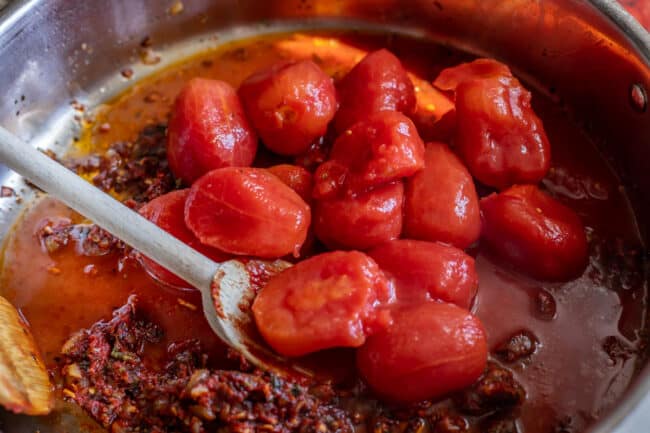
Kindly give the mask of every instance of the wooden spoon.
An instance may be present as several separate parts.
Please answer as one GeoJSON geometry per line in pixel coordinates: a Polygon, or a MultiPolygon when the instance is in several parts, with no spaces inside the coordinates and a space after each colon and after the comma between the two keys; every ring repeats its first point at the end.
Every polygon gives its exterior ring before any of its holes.
{"type": "Polygon", "coordinates": [[[0,296],[0,404],[13,412],[31,415],[44,415],[50,412],[53,406],[52,388],[47,371],[41,359],[31,334],[15,308],[4,298],[0,296]]]}
{"type": "MultiPolygon", "coordinates": [[[[204,315],[214,332],[226,343],[255,365],[266,370],[286,371],[288,365],[285,360],[258,343],[254,334],[250,312],[247,307],[255,295],[246,266],[241,261],[231,260],[218,264],[196,251],[124,205],[18,138],[0,126],[0,161],[73,209],[91,220],[96,224],[191,284],[201,292],[204,315]]],[[[278,270],[286,268],[289,264],[279,260],[273,263],[259,262],[278,270]]]]}

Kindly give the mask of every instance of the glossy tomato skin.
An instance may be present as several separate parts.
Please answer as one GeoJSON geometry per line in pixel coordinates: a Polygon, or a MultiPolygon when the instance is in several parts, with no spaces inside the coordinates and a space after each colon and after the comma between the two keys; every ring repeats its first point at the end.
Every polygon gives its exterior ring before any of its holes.
{"type": "Polygon", "coordinates": [[[318,255],[303,261],[271,278],[258,295],[253,304],[252,310],[258,328],[265,341],[277,352],[286,356],[299,356],[325,349],[337,347],[360,347],[367,337],[391,324],[390,313],[384,307],[390,304],[392,295],[388,282],[375,262],[363,253],[335,251],[318,255]]]}
{"type": "Polygon", "coordinates": [[[402,210],[404,195],[403,182],[395,182],[355,196],[347,196],[321,200],[316,200],[314,207],[314,230],[317,238],[331,249],[354,249],[365,250],[384,242],[398,238],[402,229],[402,210]]]}
{"type": "Polygon", "coordinates": [[[423,400],[440,398],[454,391],[460,390],[472,384],[482,373],[486,367],[488,351],[485,332],[480,321],[466,310],[449,303],[426,302],[421,304],[402,308],[392,311],[394,325],[368,338],[365,344],[357,351],[357,366],[362,376],[376,393],[382,398],[399,403],[413,403],[423,400]]]}
{"type": "Polygon", "coordinates": [[[432,142],[427,144],[425,155],[425,168],[406,181],[405,199],[404,226],[405,236],[415,239],[444,242],[463,249],[474,243],[480,237],[481,223],[478,196],[471,176],[459,158],[443,143],[432,142]]]}
{"type": "Polygon", "coordinates": [[[393,281],[395,290],[396,300],[400,305],[415,304],[436,300],[452,303],[466,309],[470,309],[478,287],[478,277],[476,272],[474,259],[458,248],[437,243],[413,240],[400,239],[384,243],[368,251],[368,255],[372,257],[389,279],[393,281]]]}
{"type": "Polygon", "coordinates": [[[461,64],[442,70],[433,83],[435,87],[443,91],[454,92],[461,83],[477,79],[501,77],[512,77],[512,74],[508,66],[493,59],[485,58],[481,58],[470,62],[461,64]]]}
{"type": "Polygon", "coordinates": [[[533,185],[513,187],[498,194],[493,194],[482,199],[480,204],[483,220],[482,241],[492,253],[516,269],[536,278],[544,280],[566,280],[579,276],[585,269],[588,259],[588,247],[583,224],[576,213],[533,185]]]}
{"type": "Polygon", "coordinates": [[[267,170],[277,177],[297,193],[307,203],[311,202],[311,198],[313,186],[313,181],[312,174],[304,168],[300,166],[287,164],[282,164],[270,167],[267,170]]]}
{"type": "Polygon", "coordinates": [[[294,156],[306,152],[310,145],[326,132],[329,123],[333,118],[337,108],[336,91],[332,79],[326,74],[311,60],[278,63],[247,78],[241,85],[238,91],[245,109],[250,119],[265,145],[275,153],[294,156]]]}
{"type": "Polygon", "coordinates": [[[277,258],[289,254],[297,255],[306,237],[311,218],[310,208],[299,195],[275,176],[264,169],[228,167],[211,171],[202,177],[193,184],[186,202],[184,215],[187,227],[199,238],[202,243],[232,254],[253,256],[265,258],[277,258]]]}
{"type": "Polygon", "coordinates": [[[257,146],[257,137],[247,119],[235,90],[228,84],[222,81],[194,78],[187,83],[176,98],[172,111],[168,127],[167,156],[170,168],[174,175],[189,185],[208,171],[219,168],[233,166],[249,166],[255,157],[257,146]]]}
{"type": "Polygon", "coordinates": [[[341,193],[350,195],[362,192],[383,184],[410,176],[424,167],[424,145],[413,122],[401,113],[393,111],[384,111],[370,115],[364,120],[357,122],[336,139],[330,153],[330,160],[320,165],[315,174],[314,198],[330,197],[341,193]]]}
{"type": "Polygon", "coordinates": [[[415,110],[416,102],[414,87],[399,59],[387,50],[380,49],[365,56],[337,85],[340,107],[334,119],[334,125],[337,132],[342,133],[349,127],[355,123],[366,118],[371,114],[382,111],[398,111],[408,115],[412,114],[415,110]]]}
{"type": "MultiPolygon", "coordinates": [[[[202,245],[198,239],[186,226],[184,220],[184,209],[186,200],[189,194],[189,189],[173,191],[156,198],[147,203],[139,210],[140,214],[189,246],[217,262],[227,260],[229,255],[217,249],[208,246],[202,245]]],[[[178,288],[191,288],[189,284],[152,260],[145,256],[141,256],[142,263],[146,270],[157,280],[167,285],[178,288]]]]}
{"type": "Polygon", "coordinates": [[[500,189],[504,189],[514,184],[537,183],[544,177],[550,167],[551,149],[541,121],[531,109],[531,94],[513,78],[502,77],[476,80],[461,83],[456,90],[456,104],[457,116],[456,145],[461,157],[474,177],[486,185],[500,189]]]}

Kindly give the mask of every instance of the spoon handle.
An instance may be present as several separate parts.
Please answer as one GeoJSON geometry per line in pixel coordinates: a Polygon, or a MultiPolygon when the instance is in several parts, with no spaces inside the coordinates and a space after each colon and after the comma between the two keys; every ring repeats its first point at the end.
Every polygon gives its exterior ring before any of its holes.
{"type": "Polygon", "coordinates": [[[212,280],[219,265],[169,234],[107,194],[96,188],[72,172],[15,136],[0,125],[0,161],[73,209],[88,218],[101,227],[202,291],[209,293],[212,280]]]}

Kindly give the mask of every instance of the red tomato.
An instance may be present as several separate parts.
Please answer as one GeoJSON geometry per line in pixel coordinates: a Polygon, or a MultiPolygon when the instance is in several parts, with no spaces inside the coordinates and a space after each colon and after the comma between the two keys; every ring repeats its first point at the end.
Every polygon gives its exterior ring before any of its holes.
{"type": "Polygon", "coordinates": [[[271,278],[255,299],[252,309],[257,326],[265,341],[277,352],[286,356],[299,356],[324,349],[338,347],[360,347],[365,341],[367,336],[391,324],[388,310],[377,308],[392,301],[388,282],[374,261],[361,252],[342,252],[338,251],[319,255],[303,261],[271,278]]]}
{"type": "Polygon", "coordinates": [[[444,91],[455,91],[461,83],[475,79],[502,77],[511,77],[512,74],[508,66],[493,59],[483,58],[471,62],[465,63],[452,67],[444,69],[432,83],[437,88],[444,91]]]}
{"type": "Polygon", "coordinates": [[[414,113],[416,102],[414,87],[404,68],[397,57],[385,49],[381,49],[368,54],[338,83],[337,88],[340,102],[340,106],[334,120],[335,129],[340,133],[355,123],[366,118],[371,114],[381,111],[398,111],[409,115],[414,113]]]}
{"type": "Polygon", "coordinates": [[[192,185],[185,207],[185,221],[188,228],[205,244],[233,254],[270,258],[276,258],[292,253],[296,256],[306,238],[311,218],[309,207],[299,195],[275,176],[264,169],[252,168],[233,168],[216,169],[203,176],[192,185]]]}
{"type": "Polygon", "coordinates": [[[257,147],[257,138],[245,115],[235,90],[225,82],[198,78],[194,78],[187,83],[175,100],[168,126],[167,156],[171,170],[176,177],[190,184],[210,170],[230,166],[249,166],[254,159],[257,147]]]}
{"type": "Polygon", "coordinates": [[[470,81],[460,84],[456,91],[457,126],[456,135],[456,144],[460,154],[473,176],[486,185],[502,189],[517,183],[537,183],[544,177],[550,167],[550,146],[541,121],[535,114],[530,105],[531,95],[516,79],[503,77],[470,81]]]}
{"type": "Polygon", "coordinates": [[[314,197],[318,198],[334,196],[343,190],[349,195],[359,193],[380,185],[412,175],[424,167],[424,145],[412,121],[401,113],[390,111],[376,113],[357,123],[337,138],[330,153],[330,160],[320,165],[315,174],[314,197]]]}
{"type": "MultiPolygon", "coordinates": [[[[140,210],[140,214],[164,230],[204,255],[218,262],[228,260],[228,255],[216,249],[203,245],[186,226],[184,220],[184,209],[186,200],[189,194],[189,189],[185,189],[171,192],[156,198],[145,204],[140,210]]],[[[182,288],[190,288],[189,284],[149,258],[142,256],[142,261],[145,268],[155,279],[167,285],[182,288]]]]}
{"type": "Polygon", "coordinates": [[[476,294],[478,283],[478,277],[475,270],[474,259],[457,248],[436,243],[412,240],[394,240],[383,244],[370,250],[368,254],[375,260],[387,277],[393,281],[396,292],[397,301],[402,304],[409,303],[420,303],[432,300],[439,300],[455,304],[463,308],[469,309],[476,294]]]}
{"type": "Polygon", "coordinates": [[[324,134],[337,109],[336,92],[332,79],[326,74],[310,59],[296,62],[284,62],[276,64],[265,70],[260,71],[247,78],[240,86],[239,93],[246,111],[265,145],[274,152],[284,155],[298,155],[307,151],[311,143],[324,134]]]}
{"type": "Polygon", "coordinates": [[[389,400],[404,403],[410,403],[442,397],[451,392],[465,388],[478,379],[486,367],[488,351],[485,332],[480,320],[467,311],[452,304],[428,302],[422,304],[392,311],[394,325],[368,338],[365,344],[357,351],[357,365],[360,372],[373,390],[380,396],[389,400]]]}
{"type": "Polygon", "coordinates": [[[479,239],[481,224],[478,198],[472,178],[466,168],[458,158],[445,144],[432,142],[427,144],[425,155],[425,168],[406,181],[404,228],[406,236],[410,238],[448,243],[462,249],[467,247],[479,239]]]}
{"type": "Polygon", "coordinates": [[[267,168],[269,171],[301,196],[305,202],[310,202],[313,185],[312,174],[304,168],[299,166],[287,164],[281,164],[267,168]]]}
{"type": "Polygon", "coordinates": [[[368,192],[353,196],[320,200],[316,201],[314,209],[314,231],[317,238],[330,248],[355,249],[364,250],[385,242],[399,237],[402,227],[402,208],[404,196],[404,190],[402,182],[398,182],[379,187],[368,192]]]}
{"type": "Polygon", "coordinates": [[[588,246],[583,225],[577,214],[533,185],[513,187],[503,192],[483,198],[480,203],[483,217],[482,241],[493,253],[517,269],[539,279],[550,280],[567,280],[580,275],[585,269],[588,258],[588,246]]]}

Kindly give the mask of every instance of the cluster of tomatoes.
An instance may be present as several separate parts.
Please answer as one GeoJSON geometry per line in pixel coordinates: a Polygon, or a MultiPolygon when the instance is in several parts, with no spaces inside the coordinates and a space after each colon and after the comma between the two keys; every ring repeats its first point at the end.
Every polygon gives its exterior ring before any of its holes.
{"type": "MultiPolygon", "coordinates": [[[[299,356],[334,347],[356,347],[358,370],[377,394],[391,400],[409,402],[438,397],[472,384],[484,370],[488,352],[485,332],[478,318],[469,312],[479,284],[473,258],[462,250],[477,243],[516,270],[540,279],[561,280],[580,275],[587,262],[587,246],[583,225],[576,214],[537,187],[550,167],[550,147],[541,122],[530,106],[531,97],[505,65],[485,58],[444,70],[432,84],[455,101],[455,109],[445,116],[454,148],[440,142],[423,143],[414,120],[418,95],[399,59],[384,49],[370,53],[336,84],[312,60],[279,63],[246,79],[237,91],[225,82],[193,78],[178,95],[168,127],[168,162],[175,176],[191,187],[161,196],[141,208],[144,216],[217,262],[240,255],[267,258],[304,255],[305,243],[315,236],[329,251],[306,258],[271,278],[255,299],[252,310],[261,335],[274,350],[286,356],[299,356]],[[302,166],[285,164],[268,168],[251,168],[259,140],[272,152],[298,160],[328,132],[336,136],[327,158],[312,173],[302,166]],[[497,191],[479,200],[474,179],[497,191]]],[[[184,284],[153,262],[147,263],[157,277],[172,285],[184,284]]]]}

